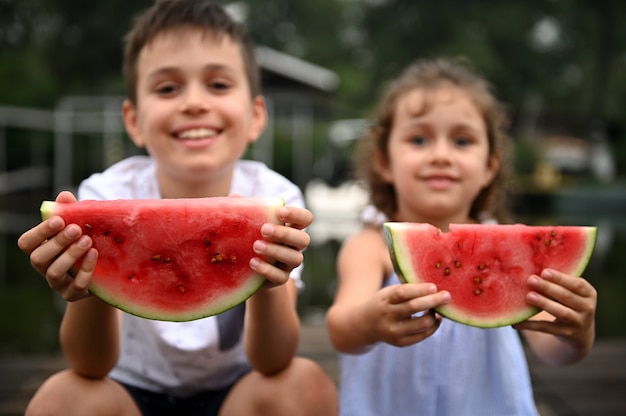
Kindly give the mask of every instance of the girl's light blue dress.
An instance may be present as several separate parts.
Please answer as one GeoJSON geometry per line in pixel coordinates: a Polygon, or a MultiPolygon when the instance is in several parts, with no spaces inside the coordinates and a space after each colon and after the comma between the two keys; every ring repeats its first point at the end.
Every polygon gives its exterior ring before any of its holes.
{"type": "MultiPolygon", "coordinates": [[[[383,343],[376,344],[366,353],[359,355],[340,354],[340,415],[345,416],[406,416],[411,415],[452,416],[475,415],[479,416],[538,415],[535,404],[525,355],[518,332],[510,327],[487,329],[474,328],[445,319],[433,336],[419,343],[403,348],[396,347],[383,343]]],[[[397,276],[393,275],[387,279],[386,285],[399,284],[397,276]]]]}

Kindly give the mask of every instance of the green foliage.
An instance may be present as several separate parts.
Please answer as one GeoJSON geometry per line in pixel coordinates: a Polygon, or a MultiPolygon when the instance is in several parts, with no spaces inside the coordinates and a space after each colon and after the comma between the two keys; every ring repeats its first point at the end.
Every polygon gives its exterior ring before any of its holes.
{"type": "Polygon", "coordinates": [[[123,1],[115,0],[94,3],[77,0],[5,0],[0,6],[0,76],[5,87],[0,94],[0,105],[52,106],[61,96],[73,94],[111,94],[124,92],[119,88],[122,49],[122,38],[130,26],[132,17],[152,2],[148,0],[123,1]]]}
{"type": "Polygon", "coordinates": [[[532,142],[524,140],[520,140],[515,143],[513,154],[514,173],[522,175],[529,175],[533,173],[537,164],[540,159],[540,155],[538,150],[532,142]]]}
{"type": "MultiPolygon", "coordinates": [[[[458,0],[419,1],[401,0],[275,0],[267,1],[239,0],[247,9],[246,23],[255,41],[333,70],[340,76],[341,83],[333,98],[332,118],[366,117],[385,83],[414,58],[444,55],[465,55],[473,61],[477,69],[492,82],[499,96],[510,105],[514,117],[520,116],[522,104],[532,95],[541,95],[543,115],[557,114],[570,120],[599,118],[616,121],[624,131],[623,103],[626,98],[626,32],[617,18],[626,14],[626,3],[616,0],[579,0],[575,2],[544,0],[529,2],[458,0]]],[[[136,13],[151,4],[152,0],[89,2],[77,0],[6,0],[0,3],[0,78],[3,82],[0,105],[52,106],[61,96],[73,94],[119,94],[124,92],[120,74],[122,39],[136,13]]],[[[234,2],[228,0],[217,0],[223,6],[234,2]]]]}

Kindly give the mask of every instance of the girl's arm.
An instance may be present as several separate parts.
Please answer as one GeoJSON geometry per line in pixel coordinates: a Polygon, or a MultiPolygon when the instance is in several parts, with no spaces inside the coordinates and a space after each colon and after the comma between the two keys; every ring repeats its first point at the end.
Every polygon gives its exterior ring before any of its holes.
{"type": "Polygon", "coordinates": [[[595,335],[595,313],[597,301],[597,293],[591,284],[581,277],[572,276],[550,269],[546,269],[538,276],[531,276],[528,281],[531,288],[527,299],[528,303],[541,308],[541,312],[532,319],[514,326],[522,331],[530,346],[540,359],[551,365],[565,365],[574,363],[584,358],[590,351],[593,346],[595,335]]]}
{"type": "Polygon", "coordinates": [[[336,349],[345,353],[360,353],[365,351],[373,344],[380,341],[401,347],[418,342],[430,336],[439,326],[440,318],[428,311],[419,317],[415,317],[415,313],[427,311],[439,304],[445,303],[450,298],[446,291],[437,293],[435,285],[425,284],[400,284],[382,288],[384,280],[393,270],[384,238],[379,229],[369,228],[359,233],[343,245],[338,258],[338,288],[334,302],[327,314],[327,321],[330,338],[336,349]]]}

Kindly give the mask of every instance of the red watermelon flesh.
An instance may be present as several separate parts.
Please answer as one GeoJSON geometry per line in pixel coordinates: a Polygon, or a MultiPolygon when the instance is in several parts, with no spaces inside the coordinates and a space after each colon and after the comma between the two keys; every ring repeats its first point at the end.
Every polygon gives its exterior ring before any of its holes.
{"type": "Polygon", "coordinates": [[[144,318],[172,321],[188,321],[220,313],[243,302],[260,288],[265,279],[254,273],[249,266],[250,259],[255,256],[252,246],[255,240],[262,239],[260,231],[262,225],[267,222],[278,223],[274,211],[285,203],[281,198],[214,197],[210,198],[180,199],[82,201],[71,203],[42,202],[41,215],[44,220],[53,215],[61,216],[67,224],[74,223],[82,227],[83,233],[90,236],[99,254],[97,265],[89,289],[96,296],[117,308],[144,318]]]}
{"type": "Polygon", "coordinates": [[[528,292],[527,280],[530,275],[539,273],[546,268],[552,268],[571,275],[580,276],[586,267],[594,248],[596,237],[596,228],[579,226],[546,226],[450,224],[450,231],[445,233],[430,224],[390,222],[384,224],[384,230],[393,264],[400,278],[407,282],[432,282],[441,290],[448,290],[451,295],[451,302],[436,309],[440,314],[458,322],[479,327],[496,327],[514,324],[526,320],[540,310],[527,304],[525,299],[528,292]]]}

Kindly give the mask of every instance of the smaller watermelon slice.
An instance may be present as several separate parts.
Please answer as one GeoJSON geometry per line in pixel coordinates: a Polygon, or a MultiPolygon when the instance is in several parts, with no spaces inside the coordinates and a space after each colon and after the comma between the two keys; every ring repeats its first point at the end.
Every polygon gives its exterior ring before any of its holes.
{"type": "Polygon", "coordinates": [[[400,278],[407,282],[432,282],[441,290],[448,290],[451,295],[451,303],[437,308],[437,312],[450,319],[468,325],[486,328],[510,325],[526,320],[540,311],[536,308],[527,304],[525,299],[528,292],[527,279],[532,274],[538,274],[546,267],[579,277],[586,267],[594,249],[597,231],[595,227],[573,226],[531,226],[519,224],[507,225],[451,224],[447,233],[429,224],[390,222],[384,224],[384,232],[394,267],[400,278]]]}
{"type": "Polygon", "coordinates": [[[285,204],[282,198],[215,197],[211,198],[134,200],[85,200],[72,203],[42,202],[41,215],[44,220],[54,215],[61,216],[67,224],[74,223],[82,227],[83,233],[90,236],[99,254],[97,265],[89,288],[90,292],[109,304],[134,315],[150,319],[172,321],[187,321],[218,314],[243,302],[258,290],[265,280],[249,267],[249,260],[254,257],[253,242],[263,238],[259,229],[265,223],[279,223],[275,214],[277,208],[285,204]]]}

